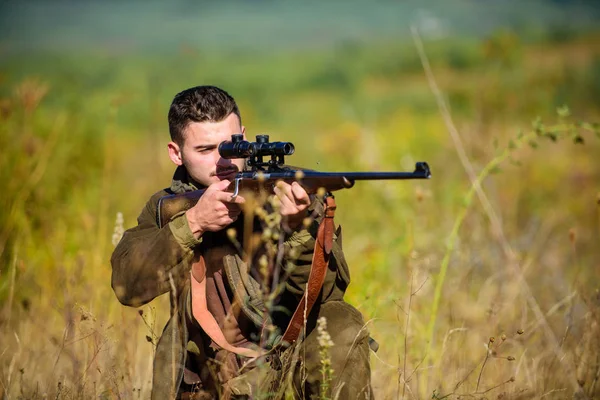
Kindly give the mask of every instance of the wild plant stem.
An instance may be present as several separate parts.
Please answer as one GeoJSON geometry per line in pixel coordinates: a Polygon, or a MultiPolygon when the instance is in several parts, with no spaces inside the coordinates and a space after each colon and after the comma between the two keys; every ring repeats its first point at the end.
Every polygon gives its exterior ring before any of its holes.
{"type": "MultiPolygon", "coordinates": [[[[505,160],[513,149],[508,146],[501,155],[496,157],[476,176],[472,165],[466,154],[462,140],[452,120],[451,115],[441,91],[437,85],[417,29],[413,27],[411,30],[415,44],[431,89],[437,101],[439,109],[458,155],[461,162],[471,182],[471,187],[465,199],[465,203],[455,222],[438,277],[434,297],[434,302],[428,327],[428,348],[426,354],[426,366],[430,363],[436,319],[443,286],[451,253],[454,248],[459,229],[466,216],[466,212],[472,200],[472,196],[476,193],[490,221],[493,231],[501,245],[508,262],[508,266],[516,278],[529,305],[538,319],[542,321],[545,328],[544,332],[556,356],[560,359],[565,372],[570,373],[569,377],[574,388],[577,389],[578,383],[572,372],[574,368],[569,361],[564,359],[556,337],[545,319],[540,307],[524,277],[515,253],[504,235],[501,222],[481,186],[482,182],[498,164],[505,160]]],[[[566,127],[565,131],[569,133],[579,127],[574,124],[562,124],[555,127],[548,128],[541,126],[529,133],[517,139],[520,145],[525,140],[530,140],[546,132],[556,133],[564,131],[560,127],[566,127]]]]}
{"type": "MultiPolygon", "coordinates": [[[[480,185],[496,168],[510,156],[511,151],[507,148],[488,163],[481,171],[463,199],[463,204],[454,222],[454,224],[446,243],[446,251],[444,255],[436,281],[436,285],[434,291],[434,296],[430,321],[427,329],[428,343],[427,355],[429,361],[431,352],[436,321],[446,276],[451,256],[455,248],[458,237],[459,230],[463,223],[476,191],[476,185],[480,185]]],[[[536,136],[536,132],[531,132],[518,139],[515,143],[517,147],[536,136]]]]}
{"type": "Polygon", "coordinates": [[[413,294],[414,275],[411,271],[410,293],[408,307],[406,318],[405,330],[404,335],[404,350],[403,371],[403,375],[404,381],[402,393],[402,399],[404,399],[407,382],[406,379],[406,364],[408,348],[408,331],[410,320],[410,314],[412,302],[413,294]]]}
{"type": "Polygon", "coordinates": [[[487,346],[486,356],[484,360],[479,374],[475,391],[478,392],[481,379],[484,369],[488,359],[489,359],[490,351],[489,347],[491,343],[491,342],[492,341],[488,342],[488,348],[487,346]]]}

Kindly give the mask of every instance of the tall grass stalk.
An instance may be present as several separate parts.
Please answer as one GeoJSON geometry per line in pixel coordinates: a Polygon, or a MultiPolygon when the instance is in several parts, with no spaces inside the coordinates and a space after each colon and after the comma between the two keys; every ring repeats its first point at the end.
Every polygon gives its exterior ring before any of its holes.
{"type": "Polygon", "coordinates": [[[514,149],[519,148],[525,143],[529,143],[542,134],[550,131],[552,140],[556,140],[556,134],[570,134],[581,126],[573,123],[562,123],[548,128],[542,132],[539,125],[532,131],[519,137],[486,165],[477,176],[466,154],[465,147],[455,126],[443,95],[437,84],[431,68],[420,37],[418,31],[415,27],[411,27],[411,32],[431,89],[435,97],[444,121],[460,160],[471,182],[471,186],[464,198],[462,207],[455,221],[451,232],[446,244],[446,249],[436,281],[433,304],[427,331],[426,365],[430,364],[435,333],[435,323],[438,317],[439,307],[450,259],[456,245],[460,228],[465,219],[474,195],[477,194],[490,221],[496,237],[503,249],[509,265],[538,321],[542,323],[545,335],[552,347],[553,351],[563,367],[570,380],[574,390],[580,387],[574,374],[574,366],[565,358],[561,347],[523,275],[517,256],[503,233],[501,222],[482,188],[483,181],[503,162],[509,157],[514,149]]]}

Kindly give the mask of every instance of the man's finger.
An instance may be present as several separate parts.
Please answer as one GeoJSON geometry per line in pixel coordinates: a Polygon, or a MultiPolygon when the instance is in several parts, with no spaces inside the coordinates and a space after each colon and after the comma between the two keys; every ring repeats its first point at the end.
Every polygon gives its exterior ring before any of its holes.
{"type": "Polygon", "coordinates": [[[279,199],[282,205],[282,207],[287,204],[291,203],[293,204],[294,202],[290,187],[286,184],[284,184],[285,186],[278,185],[273,190],[275,194],[279,199]]]}
{"type": "Polygon", "coordinates": [[[226,208],[231,211],[236,211],[241,212],[242,209],[241,208],[239,204],[233,203],[224,203],[225,208],[226,208]]]}
{"type": "Polygon", "coordinates": [[[283,200],[283,197],[286,197],[293,202],[294,202],[294,194],[293,196],[291,185],[283,181],[279,181],[275,187],[274,190],[275,194],[283,200]]]}
{"type": "Polygon", "coordinates": [[[207,190],[211,189],[217,191],[223,191],[227,189],[231,183],[229,180],[224,180],[211,184],[207,190]]]}
{"type": "Polygon", "coordinates": [[[229,208],[228,210],[228,214],[229,218],[236,220],[235,219],[241,214],[241,210],[238,208],[239,209],[235,209],[229,208]]]}
{"type": "Polygon", "coordinates": [[[230,203],[241,204],[245,203],[245,199],[241,195],[235,196],[237,197],[232,198],[232,194],[233,193],[223,191],[215,193],[215,198],[220,201],[226,203],[230,203]]]}
{"type": "Polygon", "coordinates": [[[280,189],[276,187],[274,191],[280,201],[280,212],[284,215],[289,215],[295,213],[297,210],[297,206],[294,201],[291,194],[287,195],[280,189]]]}
{"type": "Polygon", "coordinates": [[[304,204],[306,205],[310,204],[310,199],[307,193],[303,187],[299,184],[297,182],[293,182],[291,186],[292,193],[295,199],[296,203],[300,204],[304,204]]]}

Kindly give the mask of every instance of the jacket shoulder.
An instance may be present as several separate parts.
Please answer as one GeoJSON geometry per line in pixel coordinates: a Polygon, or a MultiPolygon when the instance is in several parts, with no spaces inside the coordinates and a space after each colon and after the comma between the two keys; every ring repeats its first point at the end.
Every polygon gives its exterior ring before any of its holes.
{"type": "Polygon", "coordinates": [[[157,209],[159,201],[162,197],[172,194],[172,192],[168,189],[162,189],[152,195],[146,203],[143,209],[138,217],[138,224],[141,225],[151,223],[158,225],[157,218],[157,209]]]}

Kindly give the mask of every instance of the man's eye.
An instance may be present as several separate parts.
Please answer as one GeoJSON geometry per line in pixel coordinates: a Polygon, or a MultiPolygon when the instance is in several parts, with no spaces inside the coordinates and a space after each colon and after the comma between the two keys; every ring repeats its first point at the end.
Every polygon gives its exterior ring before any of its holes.
{"type": "Polygon", "coordinates": [[[213,151],[215,149],[213,148],[204,148],[197,150],[202,154],[207,154],[213,151]]]}

